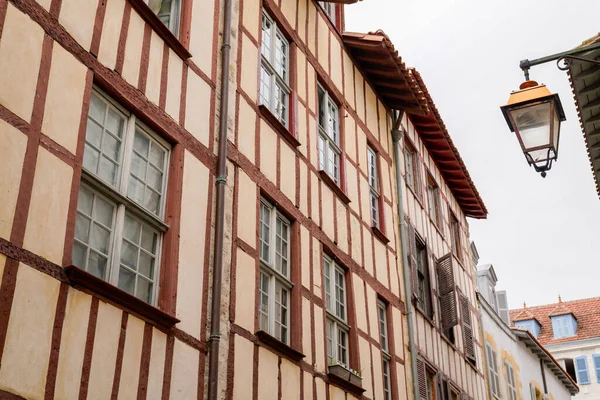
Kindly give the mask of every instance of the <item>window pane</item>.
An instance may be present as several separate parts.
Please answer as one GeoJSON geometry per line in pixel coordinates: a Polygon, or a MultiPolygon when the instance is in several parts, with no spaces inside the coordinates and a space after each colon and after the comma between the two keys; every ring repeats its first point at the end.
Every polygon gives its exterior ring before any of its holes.
{"type": "Polygon", "coordinates": [[[94,220],[95,220],[107,227],[110,228],[112,227],[112,221],[114,209],[113,205],[112,205],[101,198],[96,197],[94,207],[93,216],[94,220]]]}
{"type": "Polygon", "coordinates": [[[260,256],[262,260],[268,264],[270,263],[270,230],[271,210],[268,206],[261,202],[260,221],[261,228],[260,229],[260,240],[259,238],[261,244],[260,249],[260,256]]]}
{"type": "Polygon", "coordinates": [[[346,317],[345,302],[345,284],[344,279],[345,277],[344,273],[336,268],[335,273],[336,302],[336,316],[340,318],[345,321],[346,317]]]}
{"type": "Polygon", "coordinates": [[[106,279],[107,258],[96,253],[90,250],[90,252],[87,269],[88,272],[102,279],[106,279]]]}
{"type": "Polygon", "coordinates": [[[269,277],[263,272],[261,272],[260,298],[259,321],[260,329],[269,332],[269,283],[269,277]]]}
{"type": "Polygon", "coordinates": [[[84,150],[84,156],[83,165],[86,170],[96,175],[102,180],[112,186],[116,186],[118,169],[121,161],[121,147],[125,124],[125,117],[96,93],[92,93],[91,98],[86,129],[86,144],[84,150]]]}
{"type": "Polygon", "coordinates": [[[328,133],[330,137],[336,145],[339,145],[338,124],[338,108],[328,96],[328,133]]]}
{"type": "Polygon", "coordinates": [[[141,180],[145,180],[146,174],[147,164],[145,160],[135,152],[132,154],[131,173],[131,174],[135,176],[141,180]]]}
{"type": "Polygon", "coordinates": [[[271,103],[270,99],[271,95],[271,75],[264,66],[261,66],[260,85],[260,98],[262,104],[266,106],[270,109],[270,105],[271,103]]]}
{"type": "Polygon", "coordinates": [[[287,223],[278,217],[276,221],[276,268],[281,274],[285,276],[289,276],[288,265],[288,258],[289,228],[287,223]]]}
{"type": "Polygon", "coordinates": [[[131,268],[136,269],[137,267],[137,263],[138,249],[135,245],[130,243],[126,241],[123,241],[121,251],[121,263],[131,268]]]}
{"type": "Polygon", "coordinates": [[[333,350],[334,346],[333,341],[334,336],[333,329],[334,331],[333,322],[327,318],[326,323],[326,332],[327,348],[328,364],[330,365],[335,364],[334,360],[335,358],[333,354],[333,350]]]}
{"type": "Polygon", "coordinates": [[[90,234],[90,246],[104,254],[108,253],[109,242],[110,236],[110,231],[104,228],[97,224],[93,224],[90,234]]]}
{"type": "Polygon", "coordinates": [[[76,217],[75,236],[78,239],[87,243],[89,242],[89,236],[91,221],[86,217],[78,213],[76,217]]]}
{"type": "Polygon", "coordinates": [[[287,126],[287,113],[288,107],[287,109],[288,97],[287,90],[280,85],[281,84],[276,83],[274,89],[274,93],[275,105],[274,113],[283,124],[287,126]]]}
{"type": "Polygon", "coordinates": [[[347,333],[344,331],[338,328],[338,360],[341,364],[345,365],[349,364],[347,362],[347,333]]]}
{"type": "Polygon", "coordinates": [[[131,172],[129,181],[128,196],[148,211],[155,215],[160,216],[164,174],[162,172],[165,167],[165,155],[160,152],[166,153],[167,152],[138,128],[135,133],[134,150],[132,157],[131,172]],[[154,166],[148,162],[150,157],[156,162],[162,160],[162,165],[158,166],[154,166]],[[150,152],[150,148],[155,149],[150,152]]]}
{"type": "Polygon", "coordinates": [[[331,279],[330,264],[328,260],[329,259],[324,258],[323,260],[324,268],[324,281],[326,301],[326,309],[331,312],[334,310],[332,310],[331,297],[331,279]]]}
{"type": "Polygon", "coordinates": [[[73,245],[73,249],[72,258],[73,265],[77,266],[83,269],[85,269],[86,258],[87,256],[87,248],[78,242],[76,240],[73,245]]]}
{"type": "Polygon", "coordinates": [[[119,272],[119,276],[118,287],[123,290],[131,294],[134,294],[135,286],[135,274],[125,268],[121,267],[119,272]]]}
{"type": "Polygon", "coordinates": [[[261,53],[267,60],[271,60],[271,36],[272,22],[266,13],[263,12],[262,23],[262,34],[261,53]]]}
{"type": "Polygon", "coordinates": [[[287,337],[288,335],[288,312],[289,294],[288,290],[281,286],[280,282],[276,282],[275,287],[275,309],[275,337],[285,343],[289,342],[288,341],[287,337]]]}
{"type": "Polygon", "coordinates": [[[154,279],[154,257],[143,251],[140,251],[139,256],[139,264],[138,268],[140,274],[150,279],[154,279]]]}
{"type": "Polygon", "coordinates": [[[136,132],[134,140],[134,150],[145,159],[147,159],[150,145],[150,140],[145,135],[141,133],[136,128],[136,132]]]}
{"type": "Polygon", "coordinates": [[[320,134],[318,142],[319,163],[319,169],[321,170],[325,170],[326,168],[325,163],[326,165],[326,160],[325,156],[326,148],[325,150],[326,142],[325,140],[320,134]]]}
{"type": "Polygon", "coordinates": [[[287,81],[287,69],[288,49],[288,45],[286,40],[280,34],[276,34],[276,39],[275,65],[274,66],[277,73],[286,83],[287,81]]]}
{"type": "Polygon", "coordinates": [[[148,303],[152,300],[152,295],[153,283],[143,278],[139,277],[138,278],[136,292],[135,296],[148,303]]]}

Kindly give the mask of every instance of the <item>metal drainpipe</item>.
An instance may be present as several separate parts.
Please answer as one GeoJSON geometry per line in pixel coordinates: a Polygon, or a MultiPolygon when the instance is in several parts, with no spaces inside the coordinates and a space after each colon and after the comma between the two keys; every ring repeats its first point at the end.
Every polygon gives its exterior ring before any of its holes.
{"type": "Polygon", "coordinates": [[[210,345],[209,349],[208,394],[208,400],[217,400],[220,334],[220,317],[222,286],[224,231],[225,207],[225,186],[227,181],[226,170],[229,97],[231,24],[232,0],[224,0],[224,16],[223,43],[221,47],[221,89],[220,112],[219,139],[218,161],[216,179],[217,192],[216,197],[216,210],[215,215],[216,221],[214,245],[211,320],[211,329],[209,339],[210,345]]]}
{"type": "Polygon", "coordinates": [[[543,387],[545,395],[546,394],[548,394],[547,384],[545,372],[544,363],[542,359],[540,359],[540,365],[542,378],[543,382],[543,387]]]}
{"type": "Polygon", "coordinates": [[[411,301],[412,296],[411,275],[409,267],[407,252],[408,251],[407,234],[407,226],[404,215],[403,194],[403,183],[399,159],[400,159],[399,144],[403,136],[403,131],[399,129],[401,119],[404,113],[400,110],[391,133],[392,133],[394,148],[394,160],[397,182],[397,204],[400,228],[401,248],[404,275],[405,297],[406,312],[408,323],[409,348],[411,356],[411,369],[413,381],[414,400],[419,399],[419,390],[417,374],[417,359],[415,341],[415,331],[413,319],[413,309],[411,301]]]}

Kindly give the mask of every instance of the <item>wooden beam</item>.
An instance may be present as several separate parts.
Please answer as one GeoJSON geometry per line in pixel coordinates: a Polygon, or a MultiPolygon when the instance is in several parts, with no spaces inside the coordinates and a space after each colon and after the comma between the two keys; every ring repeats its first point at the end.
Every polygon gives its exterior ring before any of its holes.
{"type": "Polygon", "coordinates": [[[600,98],[597,99],[589,102],[583,106],[582,105],[582,110],[593,108],[600,106],[600,98]]]}
{"type": "Polygon", "coordinates": [[[600,71],[600,66],[595,64],[590,67],[586,69],[574,76],[574,79],[578,80],[586,77],[598,71],[600,71]]]}
{"type": "Polygon", "coordinates": [[[590,85],[587,86],[579,91],[580,94],[586,94],[595,90],[600,89],[600,80],[599,80],[594,83],[590,85]]]}
{"type": "Polygon", "coordinates": [[[599,121],[600,121],[600,113],[587,119],[585,121],[586,125],[588,123],[599,121]]]}

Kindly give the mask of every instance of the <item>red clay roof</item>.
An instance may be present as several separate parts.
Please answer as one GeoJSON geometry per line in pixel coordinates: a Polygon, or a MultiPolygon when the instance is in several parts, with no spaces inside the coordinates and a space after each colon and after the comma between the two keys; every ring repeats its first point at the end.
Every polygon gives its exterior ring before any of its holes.
{"type": "Polygon", "coordinates": [[[413,113],[426,115],[429,111],[426,100],[423,93],[405,65],[390,39],[382,30],[366,34],[347,32],[343,33],[343,40],[353,59],[372,85],[379,96],[388,107],[413,113]]]}
{"type": "Polygon", "coordinates": [[[528,318],[522,318],[524,311],[531,315],[540,322],[541,328],[538,340],[544,345],[568,342],[573,341],[594,338],[600,338],[600,297],[549,304],[522,309],[510,310],[511,321],[517,321],[526,319],[528,318]],[[558,308],[563,311],[568,309],[576,318],[578,323],[576,335],[571,337],[559,339],[554,339],[551,319],[551,315],[561,315],[566,313],[554,314],[558,308]]]}
{"type": "Polygon", "coordinates": [[[453,142],[451,137],[419,72],[414,69],[409,69],[424,94],[431,112],[426,116],[409,113],[409,117],[432,158],[441,172],[443,177],[466,216],[474,218],[483,219],[487,217],[487,210],[471,178],[466,166],[453,142]]]}
{"type": "MultiPolygon", "coordinates": [[[[517,311],[520,311],[513,317],[512,313],[511,315],[511,319],[513,322],[530,320],[535,319],[536,319],[535,315],[530,312],[527,308],[525,308],[517,311]]],[[[541,324],[539,320],[538,323],[540,323],[541,324]]]]}

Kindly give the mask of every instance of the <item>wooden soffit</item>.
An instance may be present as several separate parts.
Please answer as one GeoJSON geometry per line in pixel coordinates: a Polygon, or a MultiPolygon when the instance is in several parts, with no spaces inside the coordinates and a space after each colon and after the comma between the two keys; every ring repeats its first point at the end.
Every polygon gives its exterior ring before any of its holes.
{"type": "Polygon", "coordinates": [[[393,109],[406,111],[416,115],[427,115],[429,111],[427,101],[418,85],[413,78],[389,38],[382,30],[367,34],[347,32],[343,34],[343,40],[346,47],[350,52],[354,61],[360,68],[374,88],[378,95],[387,106],[393,109]]]}
{"type": "MultiPolygon", "coordinates": [[[[600,196],[600,65],[580,60],[571,59],[568,71],[569,80],[574,98],[580,124],[583,134],[598,196],[600,196]]],[[[600,50],[595,50],[588,53],[578,54],[579,57],[591,59],[600,60],[600,50]]],[[[600,42],[600,34],[583,42],[581,46],[585,46],[600,42]]]]}
{"type": "Polygon", "coordinates": [[[453,142],[419,72],[414,69],[407,70],[419,86],[426,99],[428,107],[431,112],[427,115],[414,114],[409,112],[409,117],[420,137],[441,173],[445,181],[465,215],[472,218],[483,219],[487,218],[487,210],[456,147],[453,142]]]}

